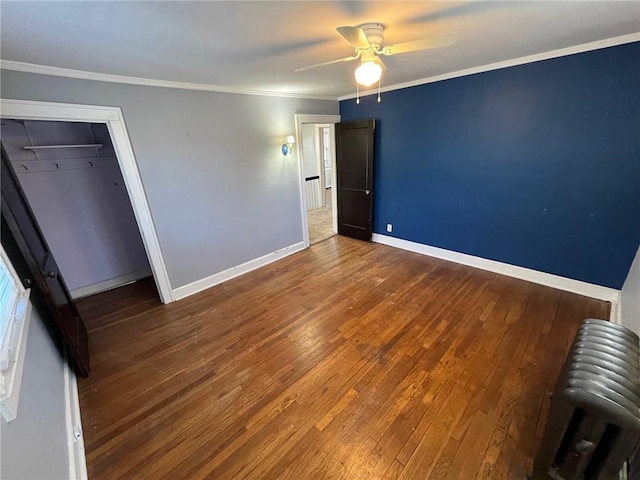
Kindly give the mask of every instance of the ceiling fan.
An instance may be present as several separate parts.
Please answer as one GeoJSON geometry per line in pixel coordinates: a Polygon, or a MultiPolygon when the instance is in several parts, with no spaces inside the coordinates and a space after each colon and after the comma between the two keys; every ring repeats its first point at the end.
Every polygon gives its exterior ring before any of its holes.
{"type": "Polygon", "coordinates": [[[379,23],[367,23],[357,26],[343,26],[337,28],[337,32],[345,38],[355,49],[355,55],[300,68],[294,71],[298,72],[322,66],[343,62],[351,61],[360,59],[360,66],[354,71],[357,84],[368,87],[379,81],[383,70],[387,69],[380,57],[442,47],[452,45],[457,40],[457,33],[452,33],[425,38],[393,45],[383,45],[384,40],[383,33],[385,26],[379,23]]]}

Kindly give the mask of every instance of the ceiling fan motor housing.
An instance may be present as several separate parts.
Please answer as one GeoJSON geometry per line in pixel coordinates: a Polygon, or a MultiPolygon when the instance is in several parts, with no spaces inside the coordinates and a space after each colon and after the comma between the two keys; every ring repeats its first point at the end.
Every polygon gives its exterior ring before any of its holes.
{"type": "Polygon", "coordinates": [[[371,45],[378,46],[382,45],[383,41],[383,35],[384,25],[377,23],[366,23],[359,26],[365,33],[367,39],[371,45]]]}

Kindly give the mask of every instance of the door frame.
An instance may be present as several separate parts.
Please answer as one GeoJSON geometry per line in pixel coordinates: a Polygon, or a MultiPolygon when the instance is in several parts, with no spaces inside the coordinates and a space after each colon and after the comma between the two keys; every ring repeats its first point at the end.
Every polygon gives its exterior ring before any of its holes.
{"type": "MultiPolygon", "coordinates": [[[[322,206],[325,206],[325,190],[326,178],[323,155],[323,139],[322,130],[325,128],[333,129],[333,124],[314,124],[314,130],[316,146],[316,153],[318,162],[317,167],[320,179],[319,186],[320,202],[322,206]]],[[[334,159],[330,158],[331,163],[334,164],[334,159]]],[[[330,144],[331,144],[331,133],[329,139],[330,144]]],[[[331,151],[329,156],[331,157],[331,151]]],[[[331,150],[331,145],[329,146],[331,150]]]]}
{"type": "Polygon", "coordinates": [[[327,124],[331,126],[331,138],[332,174],[332,206],[333,228],[337,233],[337,206],[335,186],[335,163],[336,159],[335,146],[335,124],[341,121],[341,115],[315,114],[295,114],[296,143],[296,149],[298,160],[298,170],[299,184],[300,204],[304,249],[310,246],[309,238],[308,223],[305,196],[305,183],[303,163],[304,159],[303,154],[303,143],[302,128],[303,124],[327,124]]]}
{"type": "Polygon", "coordinates": [[[8,99],[0,99],[0,112],[2,117],[9,119],[101,123],[107,126],[133,210],[162,303],[169,303],[174,301],[168,274],[155,227],[127,130],[121,108],[113,107],[8,99]]]}

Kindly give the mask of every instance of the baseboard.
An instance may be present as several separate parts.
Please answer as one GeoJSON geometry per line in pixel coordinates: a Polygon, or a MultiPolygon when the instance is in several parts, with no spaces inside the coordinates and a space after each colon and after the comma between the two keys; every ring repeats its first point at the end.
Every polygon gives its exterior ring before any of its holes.
{"type": "Polygon", "coordinates": [[[74,300],[108,290],[151,276],[152,272],[148,270],[143,270],[119,276],[99,282],[89,285],[77,288],[70,291],[71,296],[74,300]]]}
{"type": "Polygon", "coordinates": [[[497,273],[581,295],[605,301],[611,302],[613,311],[618,309],[620,291],[615,289],[555,275],[530,269],[457,252],[379,234],[373,234],[372,240],[375,242],[421,254],[497,273]]]}
{"type": "Polygon", "coordinates": [[[246,273],[281,259],[292,254],[299,252],[305,248],[304,242],[299,242],[294,244],[231,268],[184,286],[176,288],[172,292],[175,300],[179,300],[246,273]]]}
{"type": "Polygon", "coordinates": [[[619,297],[616,301],[611,301],[610,314],[609,321],[618,325],[622,325],[622,321],[621,302],[619,297]]]}
{"type": "Polygon", "coordinates": [[[69,365],[66,349],[65,351],[64,368],[65,398],[65,416],[67,435],[68,458],[69,476],[70,480],[88,480],[86,464],[86,460],[81,418],[77,382],[75,373],[69,365]]]}

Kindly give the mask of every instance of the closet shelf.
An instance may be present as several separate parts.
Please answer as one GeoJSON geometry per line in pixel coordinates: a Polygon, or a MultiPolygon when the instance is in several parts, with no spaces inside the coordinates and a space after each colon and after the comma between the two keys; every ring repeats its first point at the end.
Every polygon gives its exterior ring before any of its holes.
{"type": "Polygon", "coordinates": [[[103,148],[103,144],[71,144],[67,145],[50,145],[28,146],[22,147],[27,150],[51,149],[72,148],[96,148],[98,149],[103,148]]]}

